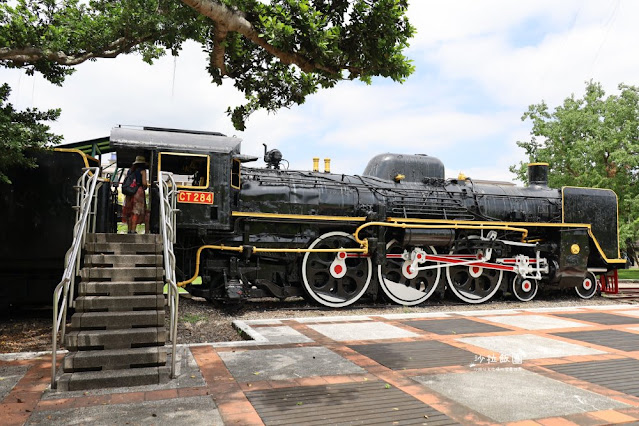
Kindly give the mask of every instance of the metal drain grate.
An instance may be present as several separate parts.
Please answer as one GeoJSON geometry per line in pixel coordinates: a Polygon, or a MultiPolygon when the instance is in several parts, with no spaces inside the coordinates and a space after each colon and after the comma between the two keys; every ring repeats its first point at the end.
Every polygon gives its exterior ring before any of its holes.
{"type": "Polygon", "coordinates": [[[594,344],[604,346],[623,351],[635,351],[639,350],[639,334],[634,334],[616,330],[605,330],[601,331],[586,331],[576,332],[552,333],[558,336],[571,339],[594,344]]]}
{"type": "Polygon", "coordinates": [[[448,319],[444,320],[428,320],[406,321],[403,323],[405,324],[424,331],[442,335],[470,334],[509,331],[511,330],[467,319],[448,319]]]}
{"type": "Polygon", "coordinates": [[[350,348],[393,370],[414,369],[460,365],[468,365],[474,362],[475,358],[475,354],[438,341],[417,341],[415,342],[408,342],[388,343],[350,346],[350,348]]]}
{"type": "Polygon", "coordinates": [[[567,375],[598,385],[633,396],[639,397],[639,382],[636,377],[639,370],[639,360],[633,359],[620,359],[616,360],[600,361],[575,363],[544,367],[556,372],[567,375]]]}
{"type": "Polygon", "coordinates": [[[629,317],[604,313],[573,313],[571,314],[555,314],[555,316],[563,317],[605,325],[639,324],[639,317],[629,317]]]}
{"type": "Polygon", "coordinates": [[[379,381],[276,389],[248,392],[245,394],[266,425],[310,425],[401,424],[453,425],[457,423],[449,417],[398,389],[379,381]]]}

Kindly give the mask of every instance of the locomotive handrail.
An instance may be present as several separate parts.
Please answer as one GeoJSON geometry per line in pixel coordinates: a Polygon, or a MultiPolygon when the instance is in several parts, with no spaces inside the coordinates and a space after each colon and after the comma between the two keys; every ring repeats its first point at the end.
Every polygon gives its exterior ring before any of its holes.
{"type": "MultiPolygon", "coordinates": [[[[51,387],[55,390],[56,362],[57,354],[58,332],[61,331],[60,341],[64,340],[66,329],[66,318],[67,308],[73,301],[75,277],[79,273],[80,263],[80,250],[84,246],[92,204],[98,181],[99,167],[85,168],[75,188],[77,192],[77,200],[76,221],[74,227],[72,244],[65,256],[65,269],[61,280],[54,290],[53,301],[52,353],[51,387]]],[[[94,219],[91,226],[96,227],[94,219]]]]}
{"type": "Polygon", "coordinates": [[[171,371],[171,378],[175,378],[177,331],[179,296],[179,290],[176,284],[175,261],[175,257],[173,246],[176,240],[176,214],[177,186],[172,174],[160,171],[158,175],[158,184],[160,199],[160,234],[162,238],[163,247],[164,269],[164,274],[168,287],[168,303],[170,310],[170,327],[169,334],[172,344],[171,371]]]}

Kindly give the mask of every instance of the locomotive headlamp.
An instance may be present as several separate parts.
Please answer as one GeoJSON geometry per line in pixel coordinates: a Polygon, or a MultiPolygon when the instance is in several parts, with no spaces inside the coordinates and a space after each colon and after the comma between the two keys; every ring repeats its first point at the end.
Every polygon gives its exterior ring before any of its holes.
{"type": "Polygon", "coordinates": [[[573,244],[570,249],[572,254],[574,254],[575,255],[580,253],[580,248],[578,244],[573,244]]]}
{"type": "Polygon", "coordinates": [[[405,175],[401,174],[397,174],[394,178],[395,182],[400,182],[400,181],[405,179],[406,177],[405,175]]]}

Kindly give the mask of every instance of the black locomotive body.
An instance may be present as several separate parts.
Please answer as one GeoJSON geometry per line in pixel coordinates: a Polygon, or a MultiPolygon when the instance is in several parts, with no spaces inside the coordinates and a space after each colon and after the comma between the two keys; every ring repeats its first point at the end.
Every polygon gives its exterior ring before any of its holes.
{"type": "MultiPolygon", "coordinates": [[[[590,298],[597,292],[596,274],[605,274],[622,265],[618,244],[616,195],[611,190],[566,187],[558,190],[547,187],[547,164],[530,164],[528,187],[476,181],[466,178],[446,179],[443,164],[436,158],[423,155],[382,154],[372,159],[362,175],[335,174],[327,171],[297,171],[280,169],[281,154],[275,150],[265,154],[266,168],[248,168],[245,164],[258,159],[240,154],[240,140],[215,133],[194,132],[149,128],[135,129],[117,127],[110,133],[109,148],[117,152],[117,167],[126,168],[138,154],[148,158],[150,181],[157,182],[159,172],[173,174],[178,186],[177,240],[174,246],[179,281],[193,294],[212,300],[239,302],[248,298],[304,296],[326,307],[345,307],[361,299],[372,300],[382,298],[404,305],[415,305],[446,289],[468,304],[486,302],[501,290],[525,302],[535,297],[538,287],[559,288],[574,287],[581,297],[590,298]]],[[[156,189],[151,189],[151,229],[157,233],[159,203],[156,189]]]]}
{"type": "Polygon", "coordinates": [[[588,299],[598,290],[595,274],[606,273],[622,263],[618,252],[616,194],[608,190],[585,188],[547,188],[547,164],[531,164],[529,187],[476,182],[471,179],[445,179],[444,166],[437,158],[421,155],[382,154],[372,159],[362,175],[337,174],[326,171],[296,171],[279,169],[280,153],[271,151],[265,157],[267,168],[247,168],[242,163],[257,160],[240,154],[240,141],[217,134],[194,134],[117,128],[111,134],[111,145],[130,157],[142,150],[152,159],[152,177],[161,171],[194,174],[181,179],[176,250],[178,269],[189,292],[213,300],[238,301],[252,297],[274,297],[305,296],[327,307],[343,307],[364,298],[385,298],[404,305],[414,305],[447,288],[464,302],[479,303],[489,300],[500,290],[513,293],[520,300],[532,300],[540,285],[548,287],[575,287],[581,296],[588,299]],[[200,169],[183,161],[166,168],[163,158],[201,156],[200,169]],[[202,276],[202,284],[192,284],[196,276],[202,276]],[[194,196],[211,202],[193,202],[194,196]]]}

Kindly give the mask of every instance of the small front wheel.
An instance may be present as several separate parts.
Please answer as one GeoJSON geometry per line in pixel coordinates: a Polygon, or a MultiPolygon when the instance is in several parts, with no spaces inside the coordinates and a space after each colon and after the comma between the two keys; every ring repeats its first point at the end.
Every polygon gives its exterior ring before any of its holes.
{"type": "Polygon", "coordinates": [[[592,298],[597,292],[598,286],[598,282],[595,276],[592,272],[587,272],[581,284],[581,285],[575,287],[576,292],[579,297],[587,300],[592,298]]]}
{"type": "Polygon", "coordinates": [[[514,297],[520,301],[525,302],[531,301],[536,295],[538,290],[538,281],[533,279],[525,278],[521,277],[520,275],[516,275],[513,280],[512,285],[512,293],[514,297]]]}

